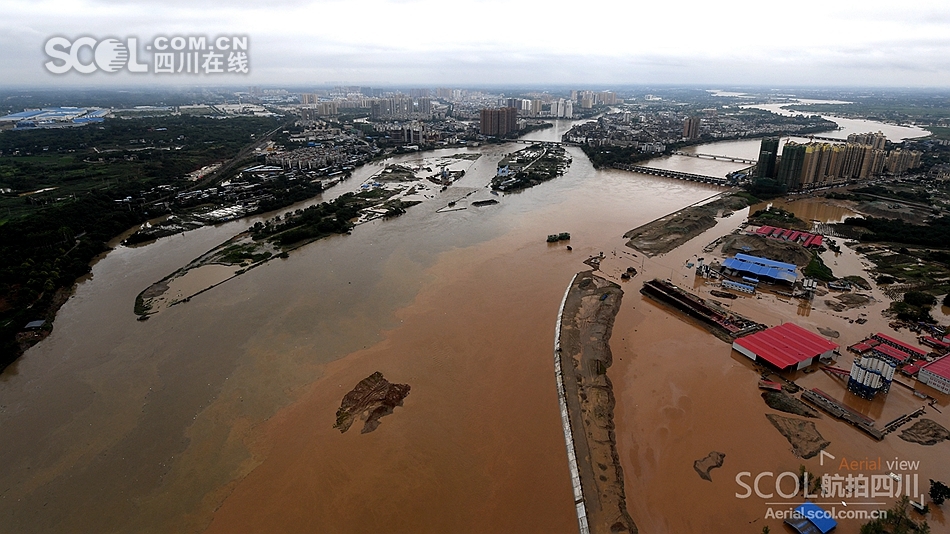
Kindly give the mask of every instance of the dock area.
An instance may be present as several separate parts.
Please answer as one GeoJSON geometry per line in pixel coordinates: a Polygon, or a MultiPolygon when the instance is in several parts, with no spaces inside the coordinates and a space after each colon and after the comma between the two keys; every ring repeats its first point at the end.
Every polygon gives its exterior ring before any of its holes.
{"type": "Polygon", "coordinates": [[[665,303],[703,322],[717,332],[726,334],[729,338],[736,338],[762,329],[762,325],[689,292],[667,281],[655,279],[644,282],[641,293],[661,302],[665,303]]]}
{"type": "Polygon", "coordinates": [[[837,419],[845,421],[879,441],[884,439],[886,433],[875,427],[875,421],[853,410],[842,404],[820,389],[814,388],[813,389],[802,392],[802,399],[812,404],[837,419]]]}

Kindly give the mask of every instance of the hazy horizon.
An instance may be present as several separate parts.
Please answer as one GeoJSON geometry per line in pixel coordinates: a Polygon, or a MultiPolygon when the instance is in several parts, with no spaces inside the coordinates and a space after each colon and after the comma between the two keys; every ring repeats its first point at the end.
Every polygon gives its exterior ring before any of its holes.
{"type": "Polygon", "coordinates": [[[804,0],[791,7],[733,1],[684,6],[673,12],[664,4],[639,4],[611,1],[570,9],[534,0],[516,3],[484,0],[448,4],[427,0],[370,0],[359,2],[290,0],[275,6],[241,2],[221,6],[209,1],[159,1],[85,0],[80,2],[8,0],[0,27],[0,85],[12,88],[53,87],[310,85],[453,86],[652,85],[893,88],[950,88],[950,15],[942,2],[926,1],[899,6],[877,1],[855,5],[804,0]],[[142,44],[158,36],[189,36],[248,35],[250,74],[207,75],[106,73],[53,75],[45,69],[44,43],[52,37],[138,38],[142,44]]]}

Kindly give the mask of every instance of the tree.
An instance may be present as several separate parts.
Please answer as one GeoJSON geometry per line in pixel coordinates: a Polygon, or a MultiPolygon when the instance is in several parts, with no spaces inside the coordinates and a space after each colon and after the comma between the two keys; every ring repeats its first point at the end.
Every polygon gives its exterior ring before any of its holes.
{"type": "Polygon", "coordinates": [[[929,493],[932,502],[938,506],[942,505],[947,498],[950,498],[950,487],[939,481],[935,481],[931,478],[930,483],[931,485],[929,493]]]}

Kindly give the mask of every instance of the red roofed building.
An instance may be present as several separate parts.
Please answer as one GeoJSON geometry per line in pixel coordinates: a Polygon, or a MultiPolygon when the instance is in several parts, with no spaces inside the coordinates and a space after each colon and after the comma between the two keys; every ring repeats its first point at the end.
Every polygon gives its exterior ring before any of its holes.
{"type": "Polygon", "coordinates": [[[872,348],[874,352],[895,364],[898,365],[910,356],[905,352],[897,349],[888,344],[882,343],[872,348]]]}
{"type": "Polygon", "coordinates": [[[950,394],[950,355],[940,358],[922,367],[918,374],[918,382],[929,386],[945,394],[950,394]]]}
{"type": "Polygon", "coordinates": [[[878,333],[871,337],[877,340],[883,345],[889,345],[905,353],[910,356],[916,356],[920,358],[926,357],[927,351],[916,347],[881,333],[878,333]]]}
{"type": "Polygon", "coordinates": [[[915,376],[920,370],[918,366],[914,364],[907,364],[901,369],[901,373],[911,377],[915,376]]]}
{"type": "Polygon", "coordinates": [[[733,348],[752,360],[765,362],[781,370],[792,370],[801,369],[808,366],[822,358],[829,358],[838,345],[793,323],[786,323],[781,325],[743,337],[736,339],[733,344],[733,348]]]}
{"type": "Polygon", "coordinates": [[[945,342],[937,339],[931,336],[923,336],[920,341],[924,344],[932,347],[937,349],[944,350],[950,348],[950,343],[945,342]]]}

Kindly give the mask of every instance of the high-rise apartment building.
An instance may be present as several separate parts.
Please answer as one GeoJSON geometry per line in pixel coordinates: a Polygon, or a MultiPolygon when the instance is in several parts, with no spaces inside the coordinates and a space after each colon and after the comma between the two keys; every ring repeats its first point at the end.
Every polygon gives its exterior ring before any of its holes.
{"type": "Polygon", "coordinates": [[[505,107],[498,109],[482,109],[480,113],[480,133],[484,135],[501,137],[513,132],[517,131],[517,108],[509,107],[505,107]]]}
{"type": "Polygon", "coordinates": [[[687,139],[696,139],[700,136],[699,130],[701,122],[701,118],[694,116],[685,118],[684,122],[683,131],[683,137],[687,139]]]}
{"type": "Polygon", "coordinates": [[[416,101],[417,107],[417,112],[423,114],[428,115],[432,113],[431,104],[431,99],[428,97],[421,97],[416,101]]]}
{"type": "Polygon", "coordinates": [[[876,133],[852,134],[848,136],[847,141],[850,143],[861,145],[869,145],[874,150],[884,150],[886,142],[886,136],[880,131],[876,133]]]}
{"type": "Polygon", "coordinates": [[[779,147],[779,138],[765,138],[761,140],[760,151],[758,159],[756,177],[759,178],[775,178],[776,164],[779,147]]]}
{"type": "Polygon", "coordinates": [[[796,190],[801,188],[804,163],[807,148],[806,145],[790,141],[784,145],[776,173],[776,179],[787,186],[789,190],[796,190]]]}
{"type": "Polygon", "coordinates": [[[917,151],[909,150],[903,150],[898,148],[891,151],[886,158],[885,167],[888,173],[893,174],[899,174],[906,171],[920,166],[922,153],[917,151]]]}

